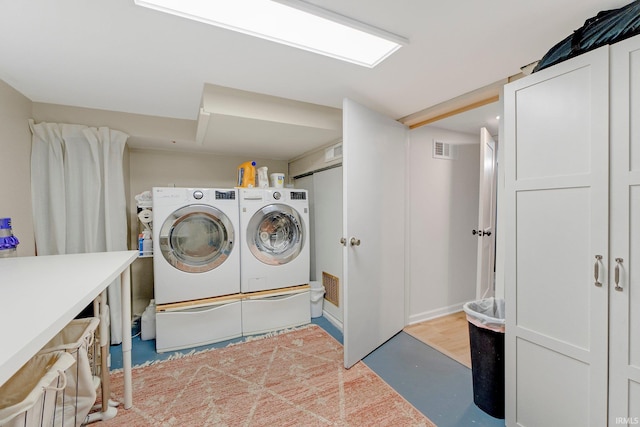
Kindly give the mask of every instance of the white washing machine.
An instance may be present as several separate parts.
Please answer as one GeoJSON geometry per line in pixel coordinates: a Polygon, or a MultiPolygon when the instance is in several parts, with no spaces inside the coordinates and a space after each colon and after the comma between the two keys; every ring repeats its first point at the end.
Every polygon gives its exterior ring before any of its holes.
{"type": "Polygon", "coordinates": [[[246,293],[308,284],[310,279],[309,207],[307,190],[298,189],[254,188],[249,189],[241,188],[239,192],[240,201],[241,251],[241,292],[246,293]]]}
{"type": "Polygon", "coordinates": [[[153,215],[154,287],[156,304],[164,304],[240,293],[240,247],[236,244],[239,237],[239,209],[236,189],[157,188],[153,189],[153,215]]]}
{"type": "Polygon", "coordinates": [[[156,306],[156,350],[160,352],[171,351],[213,343],[241,336],[242,328],[240,285],[240,248],[237,243],[239,236],[239,209],[236,189],[153,188],[153,204],[154,286],[156,306]]]}

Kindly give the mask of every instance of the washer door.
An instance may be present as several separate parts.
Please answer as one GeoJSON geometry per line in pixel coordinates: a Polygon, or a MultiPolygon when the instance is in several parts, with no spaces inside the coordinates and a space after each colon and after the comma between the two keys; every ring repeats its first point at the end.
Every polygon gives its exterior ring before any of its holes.
{"type": "Polygon", "coordinates": [[[278,204],[273,204],[264,207],[254,214],[249,222],[247,229],[247,244],[252,254],[263,263],[270,265],[282,265],[294,260],[302,250],[304,243],[304,238],[302,224],[300,216],[296,210],[286,205],[278,204]]]}
{"type": "Polygon", "coordinates": [[[173,212],[164,222],[159,233],[159,245],[163,256],[172,266],[184,272],[197,273],[209,271],[219,266],[227,259],[233,248],[234,240],[234,232],[232,223],[224,213],[215,207],[206,205],[189,205],[173,212]]]}

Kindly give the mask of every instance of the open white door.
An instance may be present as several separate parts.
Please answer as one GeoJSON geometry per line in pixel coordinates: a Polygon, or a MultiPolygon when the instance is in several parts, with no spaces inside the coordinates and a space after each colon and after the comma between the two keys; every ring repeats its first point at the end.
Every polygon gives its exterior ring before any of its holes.
{"type": "Polygon", "coordinates": [[[349,368],[405,327],[404,301],[405,283],[404,277],[405,249],[405,155],[409,129],[397,121],[370,110],[346,98],[343,105],[343,144],[344,272],[344,366],[349,368]]]}
{"type": "Polygon", "coordinates": [[[495,250],[496,172],[496,155],[495,142],[486,128],[482,128],[480,132],[481,141],[480,156],[480,173],[478,229],[473,231],[478,238],[477,271],[477,298],[480,299],[494,296],[495,290],[494,282],[495,272],[494,268],[495,250]]]}

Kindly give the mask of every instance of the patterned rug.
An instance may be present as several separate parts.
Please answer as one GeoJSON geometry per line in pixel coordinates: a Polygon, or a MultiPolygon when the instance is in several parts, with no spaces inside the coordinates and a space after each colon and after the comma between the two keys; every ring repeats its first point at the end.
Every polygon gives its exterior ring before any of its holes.
{"type": "MultiPolygon", "coordinates": [[[[119,409],[116,418],[99,424],[105,426],[306,426],[436,426],[361,362],[347,370],[343,368],[343,347],[319,326],[312,325],[303,329],[241,343],[220,349],[214,349],[133,369],[134,406],[130,410],[119,409]]],[[[121,373],[111,373],[112,397],[121,401],[123,386],[121,373]]]]}

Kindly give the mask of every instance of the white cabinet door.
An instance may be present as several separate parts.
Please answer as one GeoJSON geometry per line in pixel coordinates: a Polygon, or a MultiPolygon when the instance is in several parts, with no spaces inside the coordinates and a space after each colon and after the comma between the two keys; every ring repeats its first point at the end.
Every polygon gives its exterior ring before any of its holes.
{"type": "Polygon", "coordinates": [[[611,203],[611,240],[609,266],[609,278],[611,305],[610,322],[610,395],[609,426],[632,425],[640,423],[640,36],[616,44],[611,47],[611,203]],[[618,286],[616,286],[616,269],[618,269],[618,286]]]}
{"type": "Polygon", "coordinates": [[[605,270],[608,255],[608,47],[583,55],[505,86],[505,135],[503,147],[505,155],[505,219],[503,227],[505,231],[506,367],[506,421],[509,426],[605,426],[607,421],[608,293],[605,270]],[[597,266],[598,278],[593,277],[597,266]]]}
{"type": "Polygon", "coordinates": [[[396,121],[364,107],[346,98],[343,109],[344,235],[346,239],[344,251],[344,367],[350,367],[405,327],[404,303],[405,223],[405,156],[408,137],[408,128],[396,121]]]}

